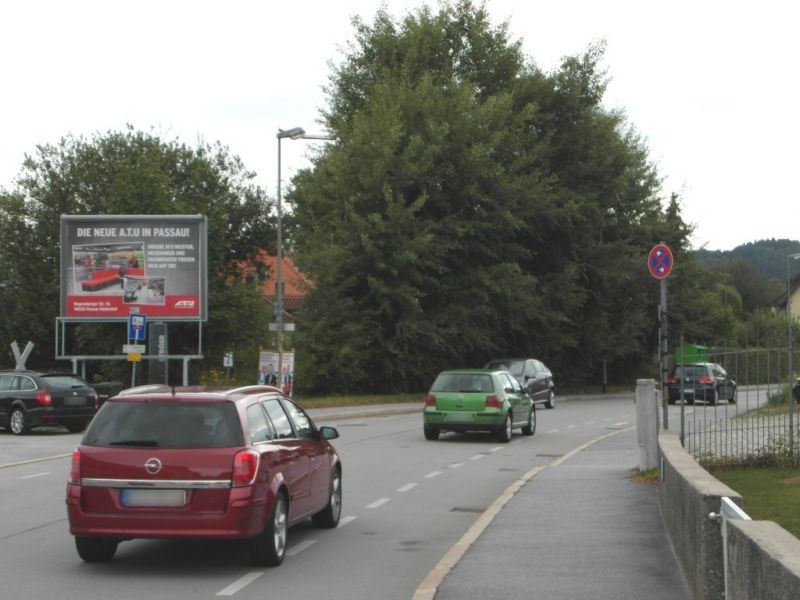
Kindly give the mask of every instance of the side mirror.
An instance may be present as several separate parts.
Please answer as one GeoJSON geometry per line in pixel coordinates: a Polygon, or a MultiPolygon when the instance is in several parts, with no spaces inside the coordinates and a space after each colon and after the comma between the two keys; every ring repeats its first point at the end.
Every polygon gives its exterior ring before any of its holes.
{"type": "Polygon", "coordinates": [[[329,426],[322,426],[319,430],[320,435],[321,439],[329,440],[336,439],[340,436],[337,429],[333,427],[329,426]]]}

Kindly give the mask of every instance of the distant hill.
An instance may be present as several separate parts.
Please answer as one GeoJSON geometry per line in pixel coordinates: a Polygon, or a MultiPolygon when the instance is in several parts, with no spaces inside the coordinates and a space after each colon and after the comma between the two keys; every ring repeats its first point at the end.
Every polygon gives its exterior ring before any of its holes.
{"type": "Polygon", "coordinates": [[[731,262],[737,259],[745,260],[754,266],[761,276],[767,279],[773,278],[783,282],[786,280],[787,256],[796,253],[800,253],[800,241],[784,239],[770,239],[757,241],[738,246],[732,250],[727,251],[702,249],[695,251],[695,255],[700,263],[709,267],[724,267],[731,262]]]}

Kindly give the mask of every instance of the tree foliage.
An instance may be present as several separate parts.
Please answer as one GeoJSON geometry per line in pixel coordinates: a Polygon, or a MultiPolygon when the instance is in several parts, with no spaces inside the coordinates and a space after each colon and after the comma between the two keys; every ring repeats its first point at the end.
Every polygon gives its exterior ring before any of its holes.
{"type": "Polygon", "coordinates": [[[681,252],[691,230],[682,222],[677,198],[662,209],[659,179],[642,142],[620,112],[602,107],[606,78],[600,67],[604,46],[590,47],[584,55],[566,58],[554,73],[545,74],[523,56],[520,42],[510,41],[506,25],[491,26],[485,8],[464,1],[442,5],[437,13],[424,6],[397,22],[381,9],[371,24],[355,20],[356,40],[331,75],[324,123],[338,139],[318,156],[313,168],[299,174],[288,200],[294,203],[294,237],[300,265],[316,280],[298,329],[298,361],[308,387],[319,390],[422,390],[440,368],[479,365],[497,355],[537,355],[552,365],[565,381],[595,377],[601,360],[641,362],[652,337],[657,290],[646,270],[646,253],[654,243],[665,241],[681,252]]]}
{"type": "MultiPolygon", "coordinates": [[[[264,247],[267,240],[273,240],[272,225],[267,219],[267,203],[263,193],[251,183],[252,175],[224,147],[204,145],[193,148],[130,129],[96,136],[90,140],[66,136],[56,145],[40,145],[35,155],[26,158],[14,190],[0,193],[0,278],[7,285],[0,292],[4,315],[0,329],[4,347],[10,340],[32,340],[38,349],[30,365],[51,366],[55,319],[59,309],[59,230],[61,214],[205,214],[208,218],[209,237],[208,252],[210,321],[205,330],[204,348],[210,357],[217,357],[228,348],[255,346],[267,336],[268,309],[254,287],[240,282],[236,275],[236,261],[245,259],[255,247],[264,247]]],[[[86,354],[118,354],[126,336],[119,325],[80,327],[71,338],[76,345],[72,350],[86,354]]],[[[197,351],[197,336],[186,326],[172,325],[169,345],[172,353],[197,351]]]]}

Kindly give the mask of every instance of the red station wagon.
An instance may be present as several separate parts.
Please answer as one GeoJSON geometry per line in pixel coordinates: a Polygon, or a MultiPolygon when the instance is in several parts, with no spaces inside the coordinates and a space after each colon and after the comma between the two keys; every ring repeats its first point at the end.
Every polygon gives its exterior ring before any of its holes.
{"type": "Polygon", "coordinates": [[[316,527],[336,528],[341,513],[342,469],[338,455],[328,440],[339,437],[335,427],[316,427],[305,412],[276,388],[268,386],[252,386],[214,393],[163,391],[136,393],[111,398],[101,407],[73,455],[66,500],[70,527],[81,559],[91,562],[112,560],[119,542],[136,538],[247,539],[254,564],[273,567],[284,560],[288,527],[310,517],[316,527]]]}

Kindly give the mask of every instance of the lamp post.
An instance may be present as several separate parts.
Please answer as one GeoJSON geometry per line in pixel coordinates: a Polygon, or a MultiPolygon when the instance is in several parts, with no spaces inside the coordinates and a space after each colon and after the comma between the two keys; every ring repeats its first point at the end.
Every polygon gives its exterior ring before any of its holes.
{"type": "Polygon", "coordinates": [[[786,308],[788,335],[788,383],[789,429],[789,444],[790,460],[794,465],[794,423],[792,390],[793,378],[793,334],[791,304],[791,261],[800,259],[800,253],[787,255],[787,304],[786,308]]]}
{"type": "Polygon", "coordinates": [[[332,140],[336,138],[331,135],[323,135],[307,134],[302,127],[294,127],[286,130],[279,129],[277,135],[278,150],[277,167],[277,238],[276,261],[276,295],[275,312],[277,331],[277,343],[278,359],[277,384],[281,387],[283,372],[283,335],[284,327],[283,318],[284,288],[282,262],[282,205],[281,182],[281,141],[287,138],[293,140],[303,139],[318,140],[332,140]]]}

